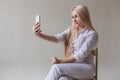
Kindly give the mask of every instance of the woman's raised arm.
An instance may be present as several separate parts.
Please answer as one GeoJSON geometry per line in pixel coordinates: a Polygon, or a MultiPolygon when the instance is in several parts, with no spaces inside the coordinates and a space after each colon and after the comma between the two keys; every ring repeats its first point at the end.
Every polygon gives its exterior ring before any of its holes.
{"type": "Polygon", "coordinates": [[[35,23],[32,29],[33,33],[37,36],[45,40],[57,43],[58,41],[56,37],[55,36],[43,34],[40,29],[40,24],[39,23],[35,23]]]}

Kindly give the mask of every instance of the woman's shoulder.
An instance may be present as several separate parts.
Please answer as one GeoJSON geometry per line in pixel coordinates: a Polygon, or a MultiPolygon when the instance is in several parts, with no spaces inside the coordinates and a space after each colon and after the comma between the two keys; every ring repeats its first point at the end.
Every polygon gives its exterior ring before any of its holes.
{"type": "Polygon", "coordinates": [[[97,32],[95,30],[91,30],[87,29],[86,32],[87,35],[97,35],[97,32]]]}
{"type": "Polygon", "coordinates": [[[97,32],[95,30],[87,28],[86,26],[84,29],[84,33],[89,34],[95,34],[97,32]]]}
{"type": "Polygon", "coordinates": [[[90,31],[89,32],[88,36],[90,36],[95,39],[99,38],[98,37],[98,33],[96,31],[92,30],[90,31]]]}
{"type": "Polygon", "coordinates": [[[64,33],[69,33],[70,32],[70,28],[67,28],[67,29],[62,32],[64,33]]]}

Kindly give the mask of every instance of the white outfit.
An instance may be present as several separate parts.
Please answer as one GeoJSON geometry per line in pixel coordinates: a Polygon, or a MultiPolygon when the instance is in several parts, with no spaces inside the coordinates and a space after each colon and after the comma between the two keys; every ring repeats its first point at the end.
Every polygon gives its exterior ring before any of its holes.
{"type": "MultiPolygon", "coordinates": [[[[97,42],[97,33],[95,31],[92,30],[89,30],[85,27],[80,33],[77,33],[75,34],[75,37],[71,45],[71,55],[76,59],[76,61],[72,63],[62,63],[62,64],[54,64],[49,72],[45,80],[73,80],[72,78],[75,78],[75,79],[90,79],[93,75],[95,73],[94,60],[93,60],[94,59],[93,56],[90,54],[92,50],[94,50],[96,48],[96,42],[97,42]],[[72,77],[71,79],[67,79],[69,78],[72,77]],[[67,76],[71,76],[67,78],[67,76]],[[63,76],[63,75],[65,75],[63,76]],[[64,77],[64,76],[66,76],[64,77]],[[63,78],[61,79],[61,78],[63,78]],[[62,76],[62,77],[61,77],[62,76]]],[[[54,36],[57,38],[58,42],[63,42],[64,41],[64,37],[66,34],[69,33],[70,29],[68,29],[63,32],[54,36]]]]}

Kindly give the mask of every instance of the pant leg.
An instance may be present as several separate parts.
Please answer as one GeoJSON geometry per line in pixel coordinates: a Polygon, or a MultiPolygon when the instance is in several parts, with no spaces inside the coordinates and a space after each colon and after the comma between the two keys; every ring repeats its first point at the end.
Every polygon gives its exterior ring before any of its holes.
{"type": "Polygon", "coordinates": [[[51,68],[46,78],[44,79],[47,80],[58,80],[61,75],[62,72],[60,70],[57,65],[58,64],[54,64],[51,68]]]}
{"type": "Polygon", "coordinates": [[[87,79],[91,78],[94,73],[94,69],[95,70],[93,66],[89,64],[81,63],[65,63],[63,64],[54,64],[52,67],[45,80],[58,80],[59,79],[61,75],[67,75],[76,79],[87,79]]]}

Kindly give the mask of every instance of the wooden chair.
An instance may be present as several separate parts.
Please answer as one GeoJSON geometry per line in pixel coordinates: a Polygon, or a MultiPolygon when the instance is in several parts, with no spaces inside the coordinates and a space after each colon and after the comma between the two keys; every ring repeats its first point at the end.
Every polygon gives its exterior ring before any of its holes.
{"type": "Polygon", "coordinates": [[[95,75],[93,76],[91,80],[97,80],[98,78],[98,48],[95,49],[97,50],[92,51],[92,55],[94,56],[94,62],[96,69],[95,75]]]}

